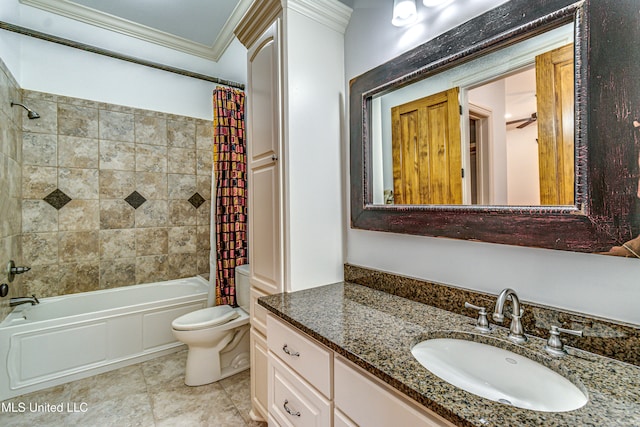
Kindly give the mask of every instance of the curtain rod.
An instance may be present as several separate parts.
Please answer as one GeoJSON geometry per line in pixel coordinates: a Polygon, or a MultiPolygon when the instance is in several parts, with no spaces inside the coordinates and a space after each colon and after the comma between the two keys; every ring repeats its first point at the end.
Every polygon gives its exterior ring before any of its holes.
{"type": "Polygon", "coordinates": [[[149,61],[144,60],[86,44],[55,36],[12,24],[6,22],[0,21],[0,29],[9,31],[35,38],[97,54],[148,67],[210,82],[244,90],[246,85],[236,82],[189,71],[149,61]]]}

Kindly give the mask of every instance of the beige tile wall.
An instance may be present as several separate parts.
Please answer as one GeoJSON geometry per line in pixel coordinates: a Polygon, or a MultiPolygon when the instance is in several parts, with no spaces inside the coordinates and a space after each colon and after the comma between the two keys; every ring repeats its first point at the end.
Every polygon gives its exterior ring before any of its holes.
{"type": "MultiPolygon", "coordinates": [[[[19,265],[22,261],[22,253],[20,236],[21,230],[21,213],[22,197],[21,193],[22,159],[22,138],[20,128],[22,117],[26,112],[20,107],[11,107],[11,101],[21,102],[21,94],[18,84],[2,60],[0,60],[0,283],[8,283],[5,271],[7,262],[12,259],[19,265]]],[[[10,312],[9,301],[10,297],[18,296],[23,276],[16,276],[14,282],[10,283],[9,294],[5,297],[0,299],[0,321],[10,312]]]]}
{"type": "Polygon", "coordinates": [[[24,262],[33,268],[24,284],[24,293],[43,297],[180,278],[209,272],[212,147],[212,125],[209,121],[30,91],[23,91],[24,102],[41,115],[39,120],[23,120],[22,227],[22,242],[24,262]],[[43,199],[57,188],[72,200],[58,210],[43,199]],[[125,199],[135,190],[147,200],[135,209],[125,199]],[[197,192],[206,200],[196,209],[188,200],[197,192]]]}

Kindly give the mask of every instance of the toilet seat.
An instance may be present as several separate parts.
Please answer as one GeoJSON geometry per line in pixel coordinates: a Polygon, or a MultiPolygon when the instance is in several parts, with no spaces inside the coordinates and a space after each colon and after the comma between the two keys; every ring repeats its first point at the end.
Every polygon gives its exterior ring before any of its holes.
{"type": "Polygon", "coordinates": [[[241,315],[229,305],[223,305],[197,310],[179,317],[172,322],[172,329],[185,331],[202,329],[216,326],[224,324],[234,319],[238,318],[241,315]]]}

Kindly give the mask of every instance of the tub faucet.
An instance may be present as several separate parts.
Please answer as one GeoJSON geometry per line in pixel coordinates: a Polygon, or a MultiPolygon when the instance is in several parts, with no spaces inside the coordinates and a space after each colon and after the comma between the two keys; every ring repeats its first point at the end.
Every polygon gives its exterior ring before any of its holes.
{"type": "Polygon", "coordinates": [[[512,310],[510,331],[508,337],[511,340],[519,344],[525,342],[527,339],[524,334],[521,318],[523,310],[521,308],[519,299],[515,291],[507,287],[506,289],[502,290],[497,299],[493,316],[494,320],[499,323],[503,323],[504,319],[504,305],[507,299],[511,299],[512,305],[512,310]]]}
{"type": "Polygon", "coordinates": [[[19,297],[11,298],[10,301],[10,307],[14,307],[23,304],[27,303],[31,303],[31,305],[34,305],[39,304],[39,301],[35,295],[32,295],[32,297],[19,297]]]}

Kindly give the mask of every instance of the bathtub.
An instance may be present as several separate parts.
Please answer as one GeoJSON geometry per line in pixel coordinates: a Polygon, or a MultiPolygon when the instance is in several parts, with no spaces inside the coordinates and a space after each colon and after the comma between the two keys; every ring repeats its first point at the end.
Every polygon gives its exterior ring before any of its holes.
{"type": "Polygon", "coordinates": [[[24,304],[16,307],[0,324],[0,401],[16,396],[122,367],[180,350],[184,346],[173,337],[170,323],[179,316],[207,306],[210,284],[201,277],[190,278],[40,299],[39,305],[24,304]]]}

